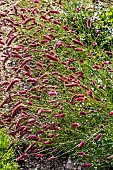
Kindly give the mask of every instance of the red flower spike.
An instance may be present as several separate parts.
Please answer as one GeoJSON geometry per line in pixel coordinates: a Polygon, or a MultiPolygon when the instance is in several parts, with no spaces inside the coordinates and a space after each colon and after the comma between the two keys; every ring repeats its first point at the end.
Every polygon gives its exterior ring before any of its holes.
{"type": "Polygon", "coordinates": [[[60,135],[61,134],[56,134],[54,138],[58,138],[60,135]]]}
{"type": "Polygon", "coordinates": [[[88,87],[82,84],[80,84],[81,87],[87,90],[90,90],[88,87]]]}
{"type": "Polygon", "coordinates": [[[1,40],[0,39],[0,44],[5,45],[5,43],[1,40]]]}
{"type": "Polygon", "coordinates": [[[93,113],[95,111],[93,110],[89,110],[89,113],[93,113]]]}
{"type": "Polygon", "coordinates": [[[13,5],[14,12],[17,16],[17,13],[18,15],[17,8],[16,4],[13,5]]]}
{"type": "Polygon", "coordinates": [[[112,110],[109,114],[109,115],[113,115],[113,111],[112,110]]]}
{"type": "Polygon", "coordinates": [[[72,126],[75,127],[80,127],[80,124],[75,122],[76,123],[72,123],[72,126]]]}
{"type": "Polygon", "coordinates": [[[83,167],[92,167],[92,164],[90,163],[86,163],[81,165],[83,167]]]}
{"type": "Polygon", "coordinates": [[[13,36],[8,40],[7,45],[8,47],[16,37],[17,36],[13,36]]]}
{"type": "Polygon", "coordinates": [[[13,102],[12,97],[9,93],[9,95],[5,100],[0,103],[0,108],[2,108],[4,104],[10,103],[12,100],[13,102]]]}
{"type": "Polygon", "coordinates": [[[34,3],[39,3],[39,0],[34,0],[34,3]]]}
{"type": "Polygon", "coordinates": [[[33,13],[35,10],[38,14],[39,11],[37,7],[36,7],[32,10],[33,15],[35,13],[33,13]]]}
{"type": "Polygon", "coordinates": [[[38,111],[38,116],[42,114],[40,113],[42,113],[44,109],[42,108],[41,107],[38,111]]]}
{"type": "Polygon", "coordinates": [[[65,114],[55,114],[54,116],[58,118],[62,118],[65,117],[65,114]]]}
{"type": "Polygon", "coordinates": [[[38,78],[41,79],[45,77],[47,77],[48,73],[47,75],[46,73],[42,75],[38,78]]]}
{"type": "Polygon", "coordinates": [[[12,143],[7,147],[8,151],[14,144],[14,142],[10,142],[12,143]]]}
{"type": "Polygon", "coordinates": [[[32,153],[36,153],[40,151],[40,149],[39,148],[35,148],[32,152],[32,153]]]}
{"type": "Polygon", "coordinates": [[[16,124],[16,129],[20,127],[20,123],[22,119],[25,119],[22,117],[20,118],[19,118],[16,124]]]}
{"type": "Polygon", "coordinates": [[[13,25],[14,25],[14,21],[13,20],[9,18],[5,18],[5,20],[9,22],[13,25]]]}
{"type": "Polygon", "coordinates": [[[52,141],[48,141],[50,140],[43,142],[46,146],[47,145],[52,144],[52,141]]]}
{"type": "Polygon", "coordinates": [[[51,157],[50,157],[46,160],[50,161],[55,159],[55,157],[53,156],[51,157]]]}
{"type": "Polygon", "coordinates": [[[26,153],[24,154],[19,156],[16,160],[17,161],[19,161],[23,159],[27,156],[29,155],[26,153]]]}
{"type": "Polygon", "coordinates": [[[84,97],[84,94],[78,94],[77,97],[84,97]]]}
{"type": "Polygon", "coordinates": [[[24,14],[20,14],[20,18],[21,17],[24,22],[26,18],[24,14]]]}
{"type": "Polygon", "coordinates": [[[41,15],[41,18],[45,20],[47,20],[49,19],[45,16],[47,15],[41,15]]]}
{"type": "Polygon", "coordinates": [[[49,138],[53,138],[54,136],[55,135],[51,133],[49,134],[48,135],[49,138]]]}
{"type": "Polygon", "coordinates": [[[82,141],[78,146],[78,148],[82,148],[85,144],[85,141],[82,141]]]}
{"type": "Polygon", "coordinates": [[[21,63],[20,68],[21,68],[28,62],[32,60],[32,59],[33,58],[29,57],[21,63]]]}
{"type": "Polygon", "coordinates": [[[30,72],[26,72],[22,75],[27,75],[28,77],[32,77],[32,73],[31,75],[30,72]]]}
{"type": "Polygon", "coordinates": [[[91,21],[89,17],[87,20],[87,28],[89,28],[90,30],[91,26],[91,21]]]}
{"type": "MultiPolygon", "coordinates": [[[[54,129],[58,131],[62,129],[60,127],[56,127],[56,128],[54,129]]],[[[57,135],[54,137],[59,137],[57,135]]]]}
{"type": "Polygon", "coordinates": [[[32,101],[28,101],[28,105],[31,105],[32,107],[33,103],[32,101]]]}
{"type": "Polygon", "coordinates": [[[35,156],[40,158],[44,155],[41,154],[35,154],[35,156]]]}
{"type": "Polygon", "coordinates": [[[21,109],[23,109],[21,108],[25,106],[21,103],[21,104],[18,105],[14,107],[14,109],[12,111],[12,117],[14,117],[17,112],[21,109]]]}
{"type": "Polygon", "coordinates": [[[53,20],[51,21],[55,24],[61,25],[61,22],[58,20],[53,20]]]}
{"type": "Polygon", "coordinates": [[[100,66],[96,64],[93,66],[94,69],[99,70],[100,68],[100,66]]]}
{"type": "Polygon", "coordinates": [[[53,40],[48,36],[44,35],[43,35],[43,37],[49,41],[53,40]]]}
{"type": "Polygon", "coordinates": [[[4,12],[0,12],[0,17],[5,17],[7,14],[4,12]]]}
{"type": "Polygon", "coordinates": [[[77,13],[80,12],[81,8],[78,8],[77,6],[76,11],[77,13]]]}
{"type": "Polygon", "coordinates": [[[85,52],[87,50],[80,48],[74,48],[75,51],[85,52]]]}
{"type": "Polygon", "coordinates": [[[89,52],[88,56],[89,60],[92,56],[93,55],[92,52],[89,52]]]}
{"type": "Polygon", "coordinates": [[[109,51],[105,51],[106,54],[111,55],[113,54],[113,52],[109,51]]]}
{"type": "Polygon", "coordinates": [[[33,123],[37,120],[35,118],[31,118],[26,121],[29,123],[33,123]]]}
{"type": "Polygon", "coordinates": [[[59,14],[61,13],[57,10],[51,10],[47,13],[49,14],[50,13],[59,14]]]}
{"type": "Polygon", "coordinates": [[[62,45],[62,40],[61,42],[60,40],[56,42],[54,46],[54,49],[58,48],[56,47],[61,47],[62,45]]]}
{"type": "Polygon", "coordinates": [[[77,96],[76,101],[85,101],[85,97],[78,97],[77,96]]]}
{"type": "Polygon", "coordinates": [[[36,62],[36,65],[42,68],[43,67],[42,63],[38,62],[36,62]]]}
{"type": "Polygon", "coordinates": [[[96,141],[98,141],[102,136],[102,134],[101,133],[97,135],[94,139],[96,141]]]}
{"type": "Polygon", "coordinates": [[[102,62],[102,69],[105,65],[112,64],[110,61],[104,61],[106,62],[102,62]]]}
{"type": "Polygon", "coordinates": [[[28,18],[24,20],[22,24],[24,25],[25,24],[29,22],[30,21],[35,21],[35,18],[28,18]]]}
{"type": "Polygon", "coordinates": [[[83,111],[82,112],[81,110],[80,115],[86,115],[87,113],[83,111]]]}
{"type": "Polygon", "coordinates": [[[38,129],[37,134],[42,134],[46,131],[42,130],[39,130],[38,129]]]}
{"type": "Polygon", "coordinates": [[[29,78],[28,77],[27,82],[38,83],[37,79],[33,78],[29,78]]]}
{"type": "Polygon", "coordinates": [[[86,94],[90,96],[92,98],[94,98],[93,93],[92,91],[88,91],[86,94]]]}
{"type": "Polygon", "coordinates": [[[69,25],[66,25],[62,27],[67,31],[71,30],[69,29],[69,25]]]}
{"type": "Polygon", "coordinates": [[[97,44],[97,42],[93,42],[93,45],[96,46],[97,44]]]}
{"type": "Polygon", "coordinates": [[[70,84],[66,84],[66,87],[78,87],[80,85],[77,83],[74,83],[70,84]]]}
{"type": "Polygon", "coordinates": [[[23,95],[21,94],[26,94],[27,90],[22,90],[24,91],[19,91],[18,94],[23,95]]]}
{"type": "Polygon", "coordinates": [[[58,61],[58,60],[55,56],[48,53],[45,55],[50,59],[54,61],[58,61]]]}
{"type": "Polygon", "coordinates": [[[53,97],[57,95],[57,92],[53,90],[51,91],[50,92],[49,90],[48,95],[53,96],[53,97]]]}
{"type": "Polygon", "coordinates": [[[57,2],[59,5],[63,5],[62,4],[61,0],[57,0],[57,2]]]}
{"type": "Polygon", "coordinates": [[[30,67],[28,65],[24,65],[24,67],[25,71],[31,72],[30,71],[30,67]]]}
{"type": "Polygon", "coordinates": [[[53,111],[50,109],[48,110],[44,110],[45,113],[51,113],[53,111]]]}
{"type": "Polygon", "coordinates": [[[12,81],[8,86],[5,91],[6,92],[8,92],[15,83],[20,82],[18,81],[20,80],[16,79],[12,81]]]}
{"type": "Polygon", "coordinates": [[[28,153],[30,150],[36,143],[35,142],[33,143],[26,148],[25,153],[28,153]]]}
{"type": "Polygon", "coordinates": [[[81,41],[75,40],[73,38],[72,43],[73,41],[76,45],[77,44],[81,46],[85,46],[84,45],[81,41]]]}
{"type": "Polygon", "coordinates": [[[81,152],[83,151],[76,153],[79,155],[85,155],[85,152],[81,152]]]}
{"type": "Polygon", "coordinates": [[[36,135],[30,135],[27,137],[29,140],[33,140],[37,139],[37,136],[36,135]]]}

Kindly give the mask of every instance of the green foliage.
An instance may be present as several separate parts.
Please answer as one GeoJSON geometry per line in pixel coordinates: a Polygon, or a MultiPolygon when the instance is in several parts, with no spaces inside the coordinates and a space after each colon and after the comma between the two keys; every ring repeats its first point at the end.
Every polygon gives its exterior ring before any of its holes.
{"type": "Polygon", "coordinates": [[[0,170],[18,170],[18,168],[19,168],[17,163],[13,160],[15,160],[14,148],[10,148],[8,151],[8,147],[10,144],[9,135],[6,134],[6,130],[4,129],[0,129],[0,157],[1,155],[0,164],[0,170]]]}

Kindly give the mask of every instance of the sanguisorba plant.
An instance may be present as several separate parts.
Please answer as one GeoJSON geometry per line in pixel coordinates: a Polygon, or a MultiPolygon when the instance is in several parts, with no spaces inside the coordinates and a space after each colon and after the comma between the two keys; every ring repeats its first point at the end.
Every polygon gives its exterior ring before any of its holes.
{"type": "Polygon", "coordinates": [[[112,162],[113,130],[112,121],[113,123],[113,78],[112,74],[113,70],[112,53],[112,43],[109,52],[99,46],[98,41],[98,37],[102,36],[98,30],[93,32],[98,24],[98,18],[94,18],[94,11],[79,4],[75,1],[60,1],[32,0],[30,1],[26,0],[24,1],[8,2],[4,0],[1,4],[3,10],[0,13],[0,51],[2,67],[1,68],[1,74],[0,93],[2,97],[0,101],[1,114],[0,127],[7,127],[7,132],[11,137],[17,151],[21,145],[23,149],[16,161],[23,159],[29,155],[40,157],[46,154],[57,157],[67,154],[71,155],[75,161],[83,167],[88,167],[92,169],[96,168],[101,169],[107,167],[112,162]],[[95,36],[96,32],[99,35],[95,36]]]}

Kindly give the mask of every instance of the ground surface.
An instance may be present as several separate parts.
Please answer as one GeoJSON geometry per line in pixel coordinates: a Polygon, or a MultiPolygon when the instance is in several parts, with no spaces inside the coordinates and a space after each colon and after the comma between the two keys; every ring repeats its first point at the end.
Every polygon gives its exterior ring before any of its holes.
{"type": "Polygon", "coordinates": [[[44,158],[26,158],[23,162],[22,159],[19,163],[20,167],[20,170],[82,170],[82,168],[81,167],[76,165],[76,166],[73,164],[69,157],[67,158],[62,158],[56,159],[49,161],[48,161],[46,157],[42,157],[44,158]]]}

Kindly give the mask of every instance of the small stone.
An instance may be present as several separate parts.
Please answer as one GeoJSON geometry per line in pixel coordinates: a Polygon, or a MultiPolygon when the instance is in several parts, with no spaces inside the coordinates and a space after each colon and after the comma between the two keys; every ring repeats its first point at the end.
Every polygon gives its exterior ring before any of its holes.
{"type": "Polygon", "coordinates": [[[69,170],[73,170],[74,166],[72,162],[70,157],[69,156],[67,163],[66,164],[66,168],[69,170]]]}

